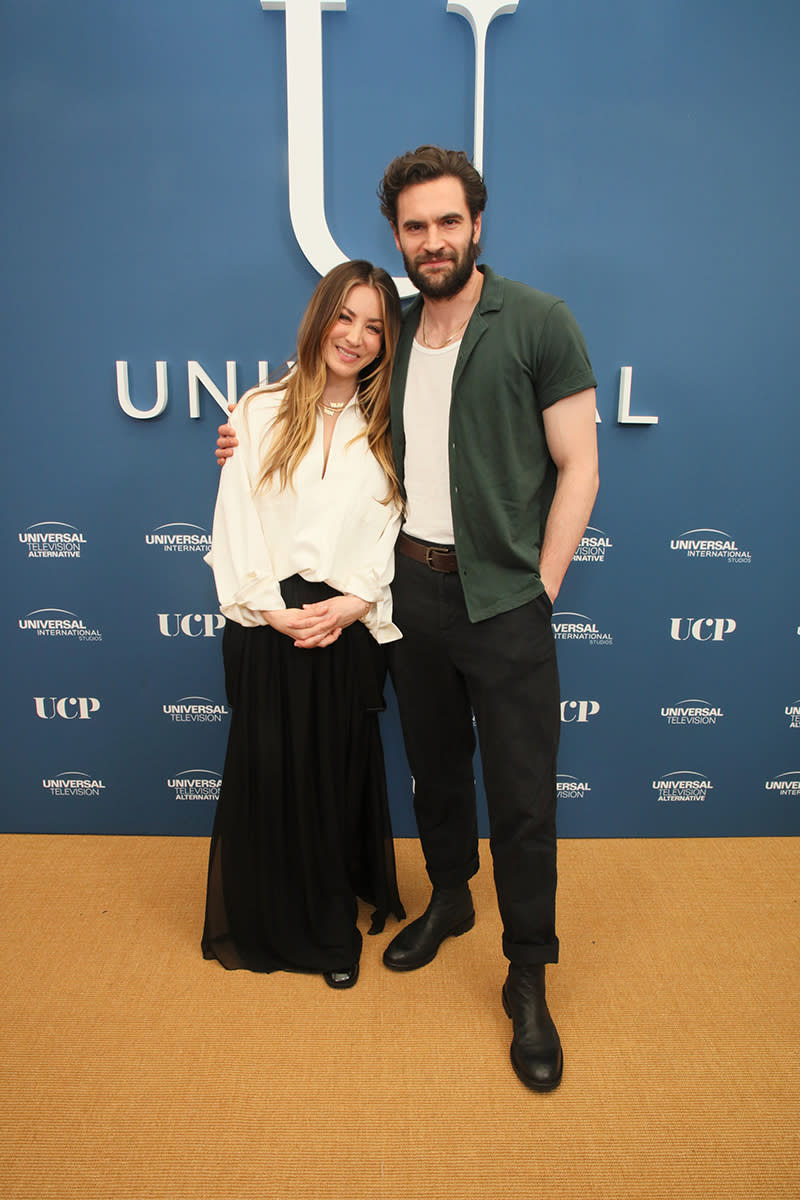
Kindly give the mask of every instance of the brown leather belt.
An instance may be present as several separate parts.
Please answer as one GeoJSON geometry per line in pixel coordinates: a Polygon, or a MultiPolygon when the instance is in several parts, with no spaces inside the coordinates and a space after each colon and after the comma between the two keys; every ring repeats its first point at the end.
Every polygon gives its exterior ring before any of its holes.
{"type": "Polygon", "coordinates": [[[446,550],[439,547],[426,545],[416,541],[401,531],[396,544],[396,549],[401,554],[425,565],[432,570],[444,573],[451,573],[456,572],[458,568],[455,550],[446,550]]]}

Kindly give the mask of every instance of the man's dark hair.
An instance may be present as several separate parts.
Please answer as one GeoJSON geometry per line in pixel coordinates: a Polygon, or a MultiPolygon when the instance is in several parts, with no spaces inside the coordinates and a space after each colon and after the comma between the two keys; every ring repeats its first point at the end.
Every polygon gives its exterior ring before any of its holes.
{"type": "Polygon", "coordinates": [[[408,186],[450,175],[460,180],[463,186],[467,205],[473,222],[486,206],[487,192],[482,178],[463,151],[448,150],[432,145],[422,145],[414,151],[409,151],[395,159],[387,167],[377,192],[382,213],[395,228],[397,224],[397,202],[400,193],[408,186]]]}

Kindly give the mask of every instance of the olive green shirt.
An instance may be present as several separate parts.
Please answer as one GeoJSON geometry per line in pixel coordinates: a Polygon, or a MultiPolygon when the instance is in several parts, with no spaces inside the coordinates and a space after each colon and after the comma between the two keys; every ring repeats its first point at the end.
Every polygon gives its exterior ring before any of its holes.
{"type": "MultiPolygon", "coordinates": [[[[453,375],[449,422],[449,481],[458,567],[470,621],[477,622],[521,606],[544,591],[538,571],[540,547],[555,487],[556,470],[546,444],[542,411],[561,399],[596,385],[585,342],[575,319],[563,300],[494,274],[488,266],[480,266],[484,279],[481,295],[463,335],[453,375]]],[[[400,481],[404,485],[405,442],[403,408],[410,353],[423,302],[418,296],[405,312],[392,377],[391,418],[395,462],[400,481]]]]}

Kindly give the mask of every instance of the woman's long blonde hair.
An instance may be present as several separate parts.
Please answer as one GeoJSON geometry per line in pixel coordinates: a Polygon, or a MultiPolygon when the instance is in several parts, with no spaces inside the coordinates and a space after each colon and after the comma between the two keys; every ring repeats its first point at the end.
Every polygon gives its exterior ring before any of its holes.
{"type": "Polygon", "coordinates": [[[364,260],[355,260],[338,265],[324,276],[314,291],[298,331],[297,362],[287,379],[249,393],[247,400],[266,391],[286,388],[273,426],[268,433],[269,443],[257,485],[258,490],[265,488],[277,473],[280,490],[291,484],[294,471],[310,448],[315,434],[318,402],[323,396],[327,375],[322,349],[326,337],[339,317],[349,292],[358,284],[374,288],[380,299],[383,324],[383,342],[381,352],[360,374],[357,381],[358,403],[366,421],[365,434],[369,448],[386,474],[389,488],[385,502],[402,503],[392,451],[389,425],[391,372],[401,319],[400,301],[394,282],[387,272],[364,260]]]}

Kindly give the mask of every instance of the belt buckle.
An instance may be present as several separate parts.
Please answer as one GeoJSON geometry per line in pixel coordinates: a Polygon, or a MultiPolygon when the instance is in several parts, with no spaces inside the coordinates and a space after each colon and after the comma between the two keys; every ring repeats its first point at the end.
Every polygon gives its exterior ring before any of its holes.
{"type": "Polygon", "coordinates": [[[447,552],[440,551],[437,547],[425,547],[425,562],[429,569],[436,571],[439,573],[447,573],[444,569],[437,566],[433,563],[433,554],[445,553],[447,552]]]}

